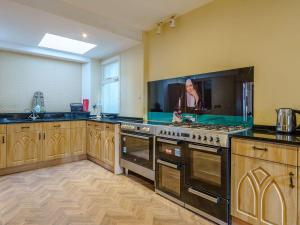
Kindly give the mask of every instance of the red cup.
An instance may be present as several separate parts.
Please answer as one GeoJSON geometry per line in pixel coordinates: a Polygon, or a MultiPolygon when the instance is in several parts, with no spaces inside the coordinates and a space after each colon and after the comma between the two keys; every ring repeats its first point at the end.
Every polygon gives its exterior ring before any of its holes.
{"type": "Polygon", "coordinates": [[[89,108],[89,99],[83,99],[83,110],[84,112],[88,112],[89,108]]]}

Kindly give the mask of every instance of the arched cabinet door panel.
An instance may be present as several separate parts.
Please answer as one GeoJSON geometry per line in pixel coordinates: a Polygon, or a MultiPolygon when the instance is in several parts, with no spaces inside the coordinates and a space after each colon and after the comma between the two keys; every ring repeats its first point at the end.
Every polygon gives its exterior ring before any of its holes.
{"type": "Polygon", "coordinates": [[[258,215],[258,197],[254,182],[253,181],[251,175],[247,173],[241,180],[239,184],[238,183],[237,198],[237,209],[240,213],[245,215],[254,219],[257,219],[258,215]],[[244,196],[248,196],[245,199],[244,196]]]}
{"type": "Polygon", "coordinates": [[[45,160],[49,160],[62,158],[67,154],[69,153],[70,147],[70,129],[67,129],[63,128],[61,129],[54,129],[45,131],[44,149],[45,159],[45,160]]]}
{"type": "Polygon", "coordinates": [[[40,133],[36,131],[29,131],[27,132],[20,132],[12,133],[8,134],[7,139],[7,167],[10,167],[23,165],[37,162],[41,160],[41,149],[42,147],[40,139],[40,133]]]}
{"type": "Polygon", "coordinates": [[[242,156],[232,155],[232,170],[231,174],[232,180],[232,199],[231,212],[233,216],[254,225],[292,225],[297,224],[297,169],[296,167],[242,156]]]}

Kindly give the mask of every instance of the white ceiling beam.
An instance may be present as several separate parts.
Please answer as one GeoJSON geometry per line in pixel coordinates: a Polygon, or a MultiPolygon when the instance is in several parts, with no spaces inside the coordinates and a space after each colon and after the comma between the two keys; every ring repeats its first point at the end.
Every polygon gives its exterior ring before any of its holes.
{"type": "Polygon", "coordinates": [[[18,44],[6,42],[4,41],[0,41],[0,50],[9,51],[18,53],[29,54],[44,57],[57,59],[81,63],[86,63],[91,62],[89,58],[73,54],[66,53],[62,52],[35,47],[26,46],[18,44]]]}

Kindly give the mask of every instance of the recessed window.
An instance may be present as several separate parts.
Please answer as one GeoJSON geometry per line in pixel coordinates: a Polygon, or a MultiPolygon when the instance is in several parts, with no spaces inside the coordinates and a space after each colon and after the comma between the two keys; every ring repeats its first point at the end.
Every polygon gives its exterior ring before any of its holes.
{"type": "Polygon", "coordinates": [[[84,54],[97,46],[93,44],[72,39],[60,36],[47,33],[46,33],[43,38],[39,44],[40,47],[43,47],[57,50],[69,52],[79,54],[84,54]]]}
{"type": "Polygon", "coordinates": [[[115,57],[110,59],[103,62],[102,63],[102,69],[101,94],[102,92],[101,97],[102,107],[103,113],[109,113],[118,114],[120,110],[120,61],[119,57],[115,57]]]}

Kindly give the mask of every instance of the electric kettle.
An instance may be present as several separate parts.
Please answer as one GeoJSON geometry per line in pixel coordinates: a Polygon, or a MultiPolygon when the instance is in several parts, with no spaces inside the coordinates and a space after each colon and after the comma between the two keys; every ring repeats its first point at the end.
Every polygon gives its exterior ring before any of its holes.
{"type": "Polygon", "coordinates": [[[296,119],[296,113],[298,113],[299,115],[300,111],[299,110],[295,110],[290,108],[278,108],[280,109],[276,109],[277,115],[277,120],[276,129],[278,132],[289,133],[295,132],[297,126],[296,119]]]}

